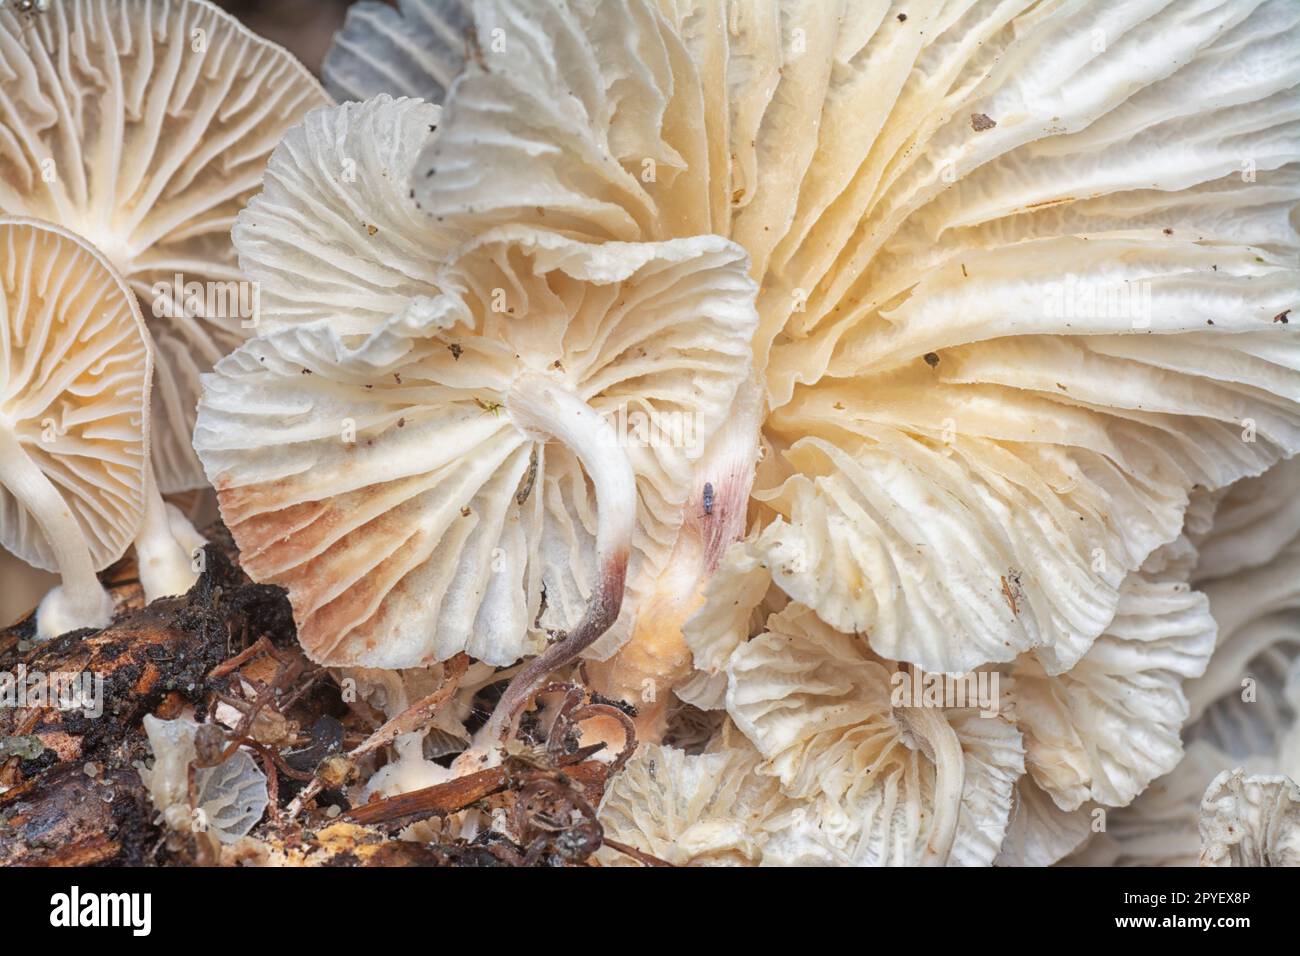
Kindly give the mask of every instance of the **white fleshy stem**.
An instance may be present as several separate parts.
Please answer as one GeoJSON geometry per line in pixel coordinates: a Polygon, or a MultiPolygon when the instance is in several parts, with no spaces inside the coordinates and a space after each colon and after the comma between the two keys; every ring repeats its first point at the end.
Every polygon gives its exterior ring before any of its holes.
{"type": "Polygon", "coordinates": [[[473,747],[458,760],[457,770],[468,772],[487,765],[513,728],[523,706],[553,671],[573,661],[614,623],[621,609],[635,520],[637,497],[635,479],[629,460],[613,428],[594,409],[555,380],[540,374],[521,375],[506,397],[505,405],[516,425],[529,434],[555,439],[575,453],[594,486],[597,511],[596,556],[596,580],[584,616],[568,634],[526,665],[509,684],[489,720],[477,734],[473,747]]]}
{"type": "Polygon", "coordinates": [[[112,622],[114,611],[113,601],[98,580],[92,554],[79,524],[62,495],[28,454],[10,428],[0,425],[0,482],[35,519],[50,545],[62,582],[42,599],[37,612],[37,637],[43,641],[73,630],[92,627],[103,628],[112,622]]]}
{"type": "MultiPolygon", "coordinates": [[[[636,708],[635,724],[637,740],[659,742],[665,734],[673,689],[692,674],[692,656],[683,633],[684,624],[704,602],[705,589],[726,549],[745,534],[749,500],[757,463],[763,392],[752,374],[738,389],[729,414],[709,440],[695,466],[694,484],[686,500],[682,524],[668,562],[639,610],[632,636],[608,661],[590,663],[588,671],[592,689],[607,698],[626,701],[636,708]]],[[[584,725],[582,742],[619,746],[625,735],[621,725],[596,719],[584,725]]]]}
{"type": "Polygon", "coordinates": [[[960,815],[961,799],[965,781],[965,760],[959,739],[942,711],[934,708],[899,708],[898,713],[916,735],[930,749],[926,755],[933,760],[936,771],[931,829],[921,863],[928,866],[946,866],[952,851],[960,815]]]}
{"type": "MultiPolygon", "coordinates": [[[[173,521],[180,516],[178,511],[173,515],[169,513],[157,488],[152,467],[147,468],[143,523],[135,542],[139,577],[147,603],[162,597],[182,595],[188,592],[198,578],[191,553],[173,531],[173,521]]],[[[191,525],[188,535],[198,537],[191,525]]]]}

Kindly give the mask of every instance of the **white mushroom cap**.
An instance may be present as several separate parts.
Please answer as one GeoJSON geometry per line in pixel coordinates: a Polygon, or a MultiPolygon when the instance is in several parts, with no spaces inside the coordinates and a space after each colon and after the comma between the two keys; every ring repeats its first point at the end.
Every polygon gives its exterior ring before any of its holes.
{"type": "Polygon", "coordinates": [[[99,253],[72,234],[48,223],[0,218],[0,482],[0,544],[34,566],[62,573],[63,585],[44,599],[38,618],[39,632],[47,638],[79,627],[107,625],[113,606],[94,574],[120,557],[135,536],[143,517],[148,448],[145,435],[151,358],[135,297],[99,253]]]}
{"type": "MultiPolygon", "coordinates": [[[[691,479],[692,440],[708,441],[748,371],[753,288],[739,247],[713,236],[658,244],[588,246],[543,233],[507,232],[482,238],[466,249],[437,281],[443,294],[418,300],[364,338],[340,336],[326,321],[288,327],[244,345],[206,378],[195,441],[250,576],[288,588],[302,644],[315,659],[332,664],[409,667],[464,651],[483,661],[505,665],[539,649],[546,637],[532,626],[572,631],[603,587],[599,530],[603,473],[630,461],[635,528],[630,559],[634,568],[660,563],[672,541],[691,479]],[[689,433],[639,436],[653,414],[689,433]],[[566,435],[561,422],[571,412],[591,422],[566,435]]],[[[628,606],[610,641],[626,635],[633,609],[628,606]]]]}
{"type": "Polygon", "coordinates": [[[1095,819],[1091,814],[1092,808],[1083,807],[1070,811],[1061,810],[1054,800],[1029,777],[1023,777],[1016,783],[1010,823],[994,865],[1001,866],[1042,867],[1054,864],[1083,845],[1093,833],[1095,819]]]}
{"type": "MultiPolygon", "coordinates": [[[[798,816],[798,803],[781,794],[775,780],[757,773],[761,758],[743,737],[714,752],[691,756],[673,747],[645,743],[610,782],[598,813],[606,836],[678,866],[749,866],[763,862],[765,846],[775,832],[790,828],[798,816]]],[[[633,865],[631,858],[610,849],[603,849],[599,858],[603,865],[633,865]]]]}
{"type": "Polygon", "coordinates": [[[1285,313],[1300,306],[1294,209],[1300,183],[1295,125],[1300,8],[1286,0],[1220,5],[1198,17],[1181,4],[1093,4],[1044,10],[1024,4],[954,3],[892,17],[879,5],[758,2],[718,10],[703,3],[529,4],[484,0],[475,9],[481,59],[469,58],[412,180],[422,206],[463,229],[515,221],[594,239],[646,240],[708,230],[745,245],[760,285],[755,352],[772,408],[765,427],[778,469],[756,494],[767,503],[765,556],[782,588],[840,630],[864,632],[880,656],[955,672],[1035,650],[1052,674],[1070,669],[1115,615],[1125,577],[1180,532],[1193,488],[1219,488],[1300,450],[1300,375],[1285,313]]]}
{"type": "Polygon", "coordinates": [[[1006,714],[984,716],[974,707],[894,706],[896,667],[873,656],[859,638],[832,630],[807,609],[794,603],[769,619],[767,632],[736,649],[729,660],[726,705],[730,717],[766,759],[758,771],[778,778],[785,794],[804,801],[825,839],[855,865],[991,864],[999,851],[1011,814],[1014,784],[1024,771],[1024,753],[1020,734],[1006,714]]]}
{"type": "Polygon", "coordinates": [[[1201,847],[1200,864],[1206,866],[1271,866],[1300,867],[1300,787],[1289,777],[1278,775],[1247,776],[1241,769],[1223,771],[1211,783],[1202,799],[1200,823],[1201,847]]]}
{"type": "Polygon", "coordinates": [[[214,767],[193,767],[194,796],[191,804],[191,766],[198,758],[195,740],[199,725],[188,719],[161,720],[148,713],[142,721],[154,756],[152,765],[140,767],[140,776],[161,819],[169,828],[182,832],[209,833],[222,843],[233,843],[257,826],[269,803],[266,774],[247,750],[239,749],[214,767]]]}
{"type": "Polygon", "coordinates": [[[1050,676],[1031,653],[1013,665],[1016,719],[1025,736],[1026,764],[1030,776],[1064,810],[1071,812],[1090,800],[1109,807],[1126,806],[1155,779],[1173,770],[1183,755],[1181,731],[1190,711],[1183,683],[1201,676],[1214,650],[1217,627],[1204,594],[1192,590],[1185,582],[1153,580],[1135,573],[1124,584],[1116,617],[1078,663],[1062,675],[1050,676]]]}
{"type": "Polygon", "coordinates": [[[326,88],[339,100],[365,100],[380,94],[419,98],[440,104],[463,62],[473,25],[469,10],[471,0],[398,0],[397,9],[375,0],[364,0],[349,7],[344,27],[335,36],[321,68],[326,88]]]}
{"type": "Polygon", "coordinates": [[[42,218],[74,231],[99,249],[141,298],[158,353],[157,387],[153,397],[153,458],[161,490],[168,492],[200,487],[205,479],[190,445],[199,374],[249,334],[255,296],[238,271],[228,233],[236,213],[259,185],[265,161],[285,129],[310,108],[330,102],[314,78],[286,52],[254,35],[206,0],[62,0],[35,19],[0,9],[0,212],[42,218]],[[176,276],[180,275],[181,303],[175,301],[176,276]],[[199,283],[197,295],[185,290],[188,283],[199,283]]]}
{"type": "MultiPolygon", "coordinates": [[[[1243,768],[1247,774],[1300,776],[1300,626],[1297,622],[1300,592],[1300,542],[1293,540],[1265,564],[1211,580],[1203,585],[1218,627],[1217,646],[1204,675],[1184,684],[1189,710],[1182,733],[1185,755],[1173,770],[1153,782],[1129,806],[1107,812],[1105,837],[1097,835],[1075,859],[1087,865],[1195,865],[1200,849],[1198,826],[1202,797],[1219,772],[1243,768]]],[[[1223,556],[1237,553],[1235,548],[1213,548],[1216,538],[1237,539],[1253,522],[1240,523],[1237,507],[1228,510],[1224,527],[1212,533],[1205,544],[1223,556]]],[[[1270,480],[1250,479],[1242,484],[1262,489],[1271,486],[1270,480]]],[[[1151,737],[1149,730],[1133,738],[1144,745],[1151,737]]],[[[1255,540],[1266,541],[1271,536],[1262,532],[1255,540]]],[[[1237,499],[1240,493],[1235,487],[1228,498],[1237,499]]]]}
{"type": "Polygon", "coordinates": [[[1199,559],[1193,578],[1199,582],[1221,578],[1271,562],[1300,535],[1300,495],[1295,494],[1300,485],[1300,455],[1282,462],[1257,477],[1241,480],[1230,487],[1217,503],[1213,518],[1213,531],[1198,545],[1199,559]]]}
{"type": "Polygon", "coordinates": [[[433,294],[440,262],[459,245],[454,232],[419,211],[407,180],[419,152],[439,121],[440,108],[422,101],[381,96],[369,101],[313,110],[287,132],[270,157],[261,191],[240,214],[231,233],[243,271],[260,286],[260,333],[325,318],[339,334],[363,334],[376,328],[388,317],[404,310],[414,296],[433,294]]]}

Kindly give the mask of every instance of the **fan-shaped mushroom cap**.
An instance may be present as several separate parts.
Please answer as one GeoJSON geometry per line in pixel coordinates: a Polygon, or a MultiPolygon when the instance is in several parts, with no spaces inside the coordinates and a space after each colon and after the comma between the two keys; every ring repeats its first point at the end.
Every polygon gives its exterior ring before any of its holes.
{"type": "Polygon", "coordinates": [[[23,18],[13,9],[0,9],[0,212],[42,218],[66,227],[96,246],[150,308],[145,310],[159,357],[153,408],[153,457],[161,490],[167,492],[198,488],[205,479],[189,444],[200,373],[247,336],[255,298],[242,282],[228,234],[236,213],[259,185],[266,159],[286,128],[311,107],[330,102],[314,78],[285,51],[258,38],[206,0],[61,0],[37,18],[23,18]],[[197,281],[201,294],[184,288],[197,281]]]}
{"type": "Polygon", "coordinates": [[[1017,723],[1024,733],[1027,771],[1064,811],[1074,810],[1089,800],[1111,807],[1126,806],[1156,778],[1171,771],[1182,757],[1181,730],[1190,710],[1182,684],[1203,674],[1214,648],[1217,628],[1205,596],[1182,582],[1150,580],[1138,573],[1125,582],[1116,617],[1078,663],[1067,672],[1051,677],[1031,653],[1015,663],[1013,671],[1017,723]]]}
{"type": "Polygon", "coordinates": [[[371,332],[390,316],[404,310],[413,297],[435,293],[434,282],[442,260],[458,245],[452,232],[418,210],[407,180],[419,151],[439,121],[440,108],[418,100],[381,96],[369,101],[313,110],[287,132],[268,162],[262,189],[239,215],[231,234],[243,270],[260,287],[260,332],[327,318],[340,335],[371,332]]]}
{"type": "MultiPolygon", "coordinates": [[[[714,752],[691,756],[676,748],[645,743],[608,785],[598,814],[606,836],[678,866],[756,866],[764,860],[764,848],[773,835],[793,827],[800,815],[797,803],[781,795],[775,780],[757,773],[761,758],[743,738],[714,752]]],[[[599,856],[604,865],[631,864],[631,860],[607,847],[599,856]]]]}
{"type": "Polygon", "coordinates": [[[944,863],[987,866],[996,857],[1009,819],[1014,785],[1025,769],[1021,735],[1006,716],[981,716],[978,708],[930,706],[894,707],[895,667],[873,656],[858,638],[832,630],[808,609],[794,603],[769,619],[767,632],[736,649],[728,663],[727,712],[766,759],[759,772],[775,776],[788,796],[806,801],[824,838],[857,865],[944,863]]]}
{"type": "Polygon", "coordinates": [[[112,616],[112,603],[93,575],[120,557],[137,533],[143,516],[148,450],[146,435],[151,357],[135,297],[99,253],[71,233],[47,223],[0,218],[0,545],[34,566],[62,573],[64,583],[42,602],[37,625],[43,637],[82,627],[106,625],[112,616]]]}
{"type": "MultiPolygon", "coordinates": [[[[437,280],[443,294],[420,299],[365,338],[340,336],[326,321],[306,324],[263,335],[222,361],[205,381],[195,441],[250,576],[288,588],[302,644],[315,659],[334,664],[408,668],[464,650],[480,660],[504,665],[538,649],[543,637],[534,627],[572,629],[592,594],[598,510],[590,494],[591,465],[563,444],[540,441],[535,415],[553,390],[590,412],[578,431],[600,436],[631,463],[637,501],[632,565],[653,570],[670,547],[691,476],[690,459],[717,426],[749,368],[753,289],[742,250],[716,236],[645,245],[583,245],[546,233],[508,231],[476,240],[437,280]]],[[[610,641],[626,635],[633,609],[628,606],[610,641]]]]}
{"type": "MultiPolygon", "coordinates": [[[[1073,860],[1090,865],[1195,865],[1199,852],[1198,819],[1202,797],[1219,772],[1241,768],[1253,775],[1300,775],[1300,626],[1295,615],[1300,601],[1300,547],[1294,540],[1266,564],[1205,583],[1205,592],[1218,627],[1217,647],[1203,676],[1185,683],[1189,712],[1182,733],[1186,754],[1172,771],[1153,782],[1129,806],[1108,811],[1105,836],[1097,835],[1073,860]]],[[[1205,541],[1209,550],[1220,533],[1234,539],[1242,529],[1232,509],[1225,524],[1205,541]]],[[[1260,487],[1268,483],[1252,480],[1245,483],[1260,487]]],[[[1232,549],[1215,549],[1227,555],[1232,549]]]]}
{"type": "Polygon", "coordinates": [[[774,410],[765,427],[780,469],[764,489],[767,555],[780,586],[840,630],[866,633],[881,656],[954,672],[1036,650],[1052,674],[1072,667],[1114,616],[1126,575],[1179,533],[1193,487],[1218,488],[1300,450],[1300,377],[1285,315],[1300,304],[1299,240],[1291,214],[1300,188],[1296,118],[1298,7],[1282,0],[1191,10],[1183,5],[1097,4],[1037,11],[1028,4],[951,3],[899,19],[875,5],[753,3],[723,9],[698,3],[562,4],[486,0],[475,8],[482,62],[470,58],[412,180],[421,205],[464,229],[515,221],[586,237],[642,240],[707,230],[732,237],[748,249],[761,290],[755,350],[774,410]]]}
{"type": "Polygon", "coordinates": [[[421,98],[439,104],[462,66],[473,26],[469,10],[471,0],[398,0],[397,10],[384,3],[364,0],[349,7],[343,30],[336,34],[321,69],[326,87],[339,100],[365,100],[380,94],[421,98]]]}
{"type": "Polygon", "coordinates": [[[252,830],[260,820],[269,803],[266,775],[247,751],[239,749],[217,765],[209,767],[193,766],[193,798],[190,790],[192,765],[197,761],[196,736],[199,726],[189,719],[161,720],[148,713],[142,721],[154,756],[153,765],[139,769],[156,811],[167,826],[181,832],[209,833],[222,843],[232,843],[252,830]]]}
{"type": "Polygon", "coordinates": [[[1199,557],[1194,576],[1198,582],[1216,579],[1272,562],[1284,548],[1300,536],[1300,495],[1295,494],[1300,485],[1300,455],[1280,463],[1261,475],[1234,483],[1217,503],[1213,518],[1213,531],[1198,547],[1199,557]]]}
{"type": "Polygon", "coordinates": [[[1052,865],[1082,846],[1093,833],[1094,818],[1088,808],[1065,811],[1029,777],[1023,777],[1016,783],[1010,822],[994,865],[1001,866],[1040,867],[1052,865]]]}
{"type": "Polygon", "coordinates": [[[1200,824],[1201,846],[1200,864],[1207,866],[1277,866],[1300,867],[1300,789],[1294,781],[1284,776],[1248,776],[1239,769],[1220,773],[1210,785],[1202,799],[1200,824]]]}

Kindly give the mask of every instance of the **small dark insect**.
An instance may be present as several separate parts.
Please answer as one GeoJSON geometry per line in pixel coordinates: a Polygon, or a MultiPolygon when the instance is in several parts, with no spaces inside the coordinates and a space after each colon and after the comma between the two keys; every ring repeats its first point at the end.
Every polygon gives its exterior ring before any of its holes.
{"type": "Polygon", "coordinates": [[[451,343],[448,348],[452,355],[454,360],[459,360],[459,359],[463,353],[463,347],[457,343],[451,343]]]}
{"type": "Polygon", "coordinates": [[[938,355],[932,351],[924,355],[924,361],[932,368],[936,368],[940,360],[938,355]]]}
{"type": "Polygon", "coordinates": [[[1289,324],[1289,314],[1291,310],[1288,309],[1280,313],[1273,318],[1273,323],[1289,324]]]}
{"type": "Polygon", "coordinates": [[[997,125],[996,121],[985,114],[979,113],[971,114],[971,123],[973,130],[977,132],[984,131],[993,128],[997,125]]]}
{"type": "Polygon", "coordinates": [[[714,489],[711,483],[706,482],[703,491],[703,499],[704,515],[712,515],[714,502],[714,489]]]}

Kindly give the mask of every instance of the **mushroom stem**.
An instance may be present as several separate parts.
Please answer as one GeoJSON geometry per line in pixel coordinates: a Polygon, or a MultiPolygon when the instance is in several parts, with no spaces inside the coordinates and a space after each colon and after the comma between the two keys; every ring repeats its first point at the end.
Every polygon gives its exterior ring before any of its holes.
{"type": "Polygon", "coordinates": [[[62,495],[29,455],[11,429],[0,426],[0,483],[34,516],[51,548],[62,582],[42,599],[37,611],[37,638],[43,640],[74,630],[91,627],[102,628],[111,623],[114,611],[113,602],[98,580],[93,557],[80,525],[62,495]]]}
{"type": "MultiPolygon", "coordinates": [[[[692,658],[682,630],[688,619],[704,602],[705,590],[727,548],[744,535],[759,448],[762,391],[753,375],[739,388],[731,413],[710,440],[695,469],[695,483],[686,501],[682,525],[668,561],[640,610],[630,639],[611,659],[589,665],[591,688],[606,698],[626,701],[636,708],[635,728],[639,741],[659,742],[665,733],[673,689],[692,673],[692,658]]],[[[608,743],[624,740],[625,732],[610,721],[606,727],[594,719],[584,731],[584,743],[604,740],[608,743]]]]}
{"type": "MultiPolygon", "coordinates": [[[[179,512],[171,517],[158,490],[152,467],[147,468],[143,524],[135,541],[139,577],[146,601],[151,602],[159,598],[187,593],[199,576],[193,565],[193,559],[174,532],[172,521],[180,517],[179,512]]],[[[197,536],[191,526],[188,531],[197,536]]]]}
{"type": "Polygon", "coordinates": [[[909,707],[899,709],[898,713],[916,735],[928,748],[936,769],[931,830],[921,863],[928,866],[946,866],[950,857],[956,834],[965,779],[965,763],[960,741],[944,714],[937,709],[909,707]]]}
{"type": "Polygon", "coordinates": [[[613,625],[621,609],[636,513],[637,493],[633,470],[613,428],[590,406],[549,377],[528,374],[519,378],[504,402],[516,424],[523,430],[556,439],[574,451],[594,486],[597,509],[596,557],[596,582],[584,616],[568,634],[530,662],[511,681],[486,725],[480,732],[469,754],[493,748],[508,735],[525,703],[551,672],[573,661],[613,625]]]}

